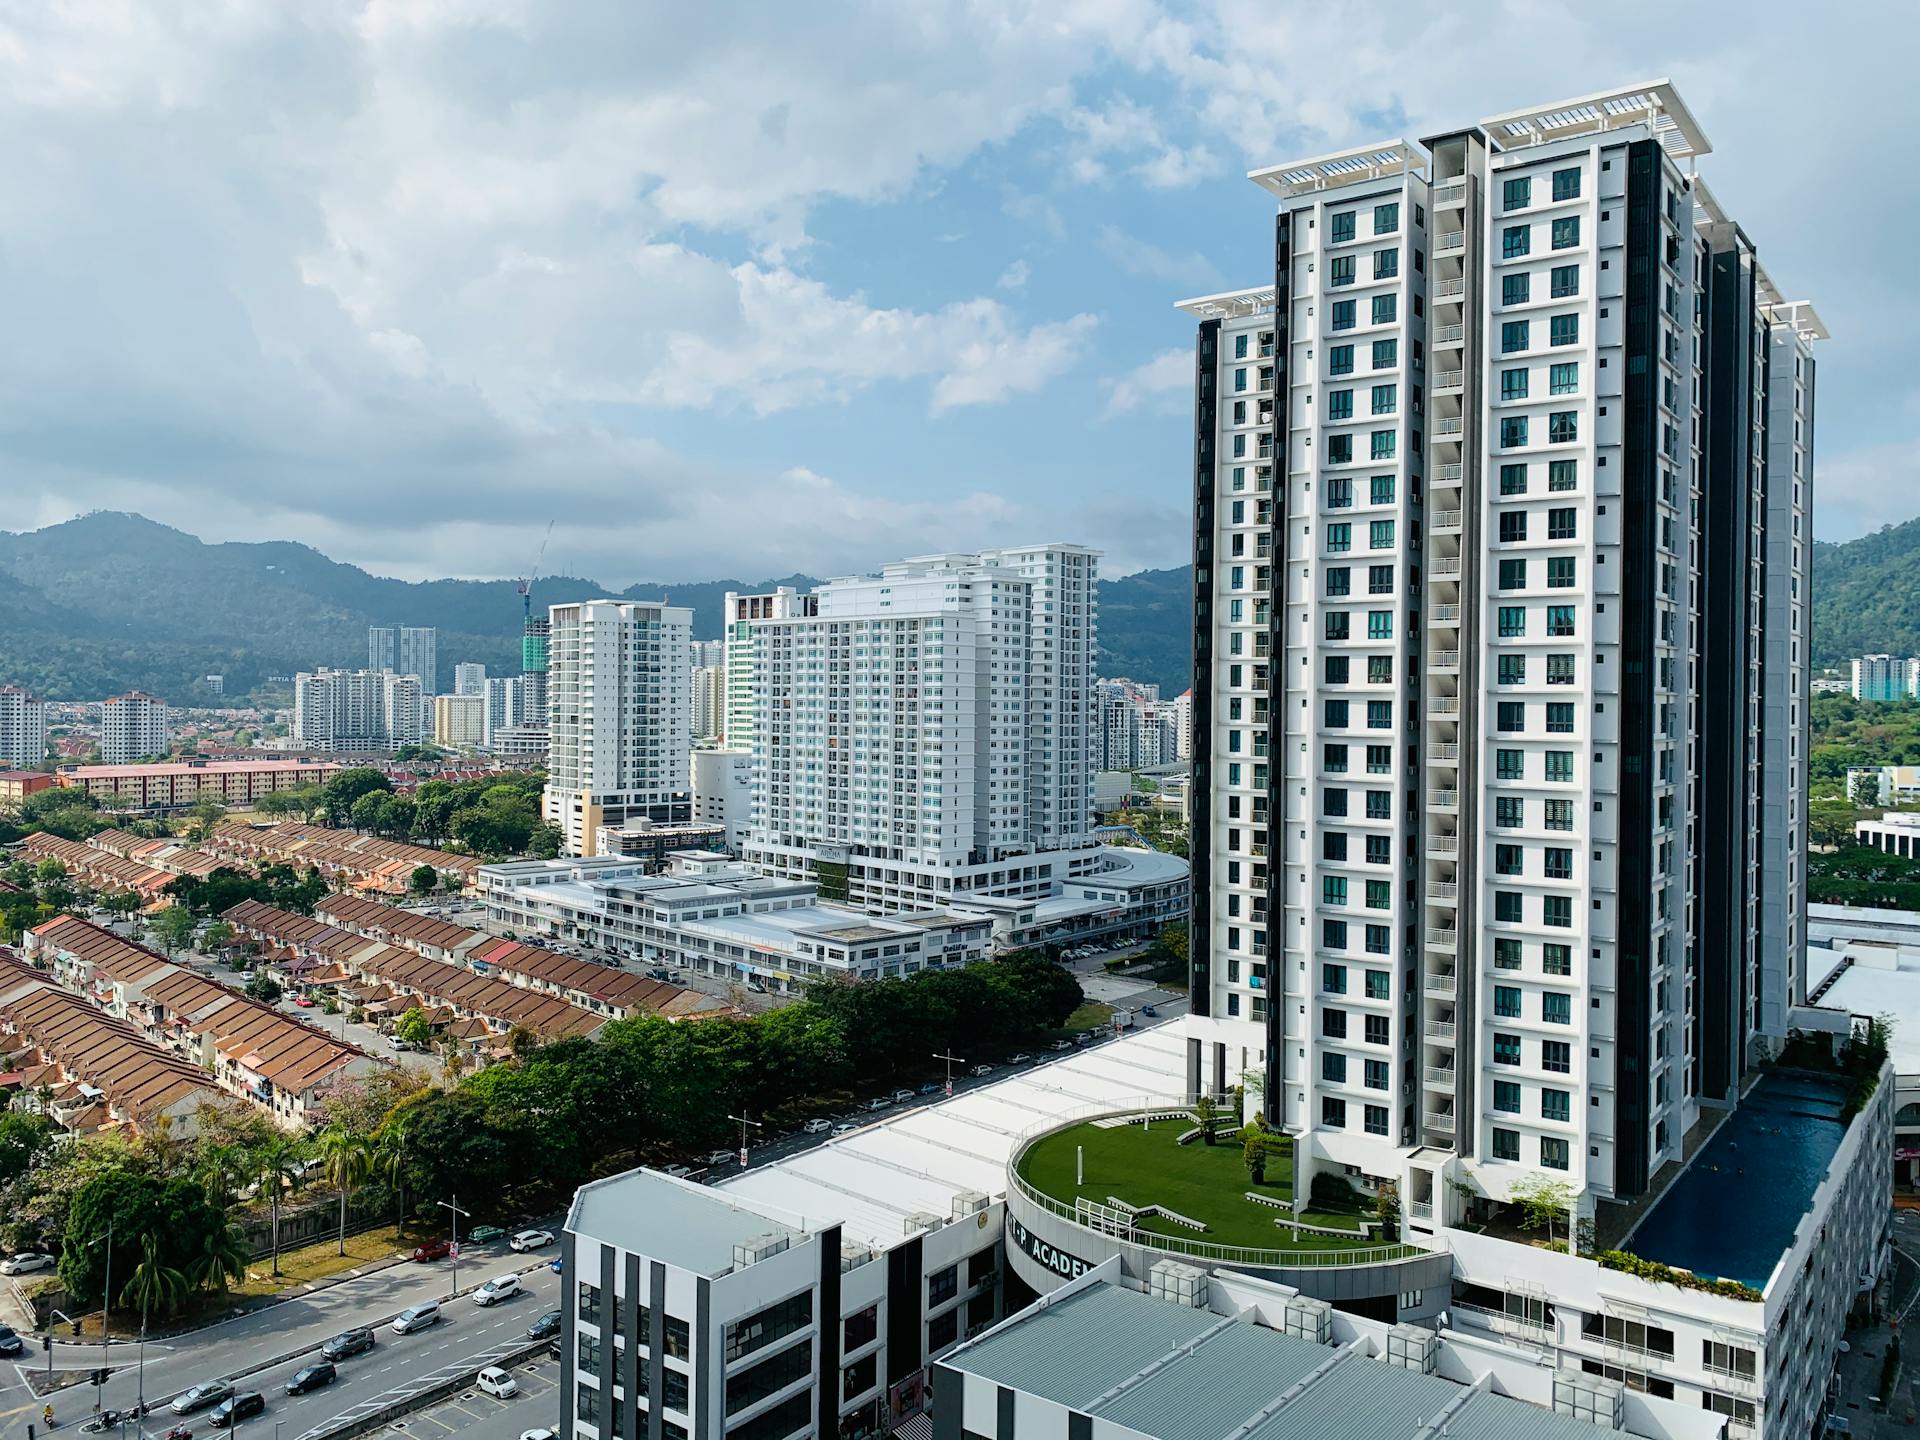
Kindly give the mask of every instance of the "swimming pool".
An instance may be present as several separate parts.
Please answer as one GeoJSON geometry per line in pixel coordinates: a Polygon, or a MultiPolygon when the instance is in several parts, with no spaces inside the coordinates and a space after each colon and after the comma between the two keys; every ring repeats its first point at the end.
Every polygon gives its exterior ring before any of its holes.
{"type": "Polygon", "coordinates": [[[1673,1184],[1631,1232],[1621,1247],[1643,1258],[1763,1289],[1808,1207],[1845,1135],[1845,1084],[1801,1071],[1764,1075],[1673,1184]]]}

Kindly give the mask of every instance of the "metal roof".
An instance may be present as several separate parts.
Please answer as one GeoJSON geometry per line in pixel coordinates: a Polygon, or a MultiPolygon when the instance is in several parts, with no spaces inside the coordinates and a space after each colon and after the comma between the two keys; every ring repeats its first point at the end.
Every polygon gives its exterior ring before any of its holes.
{"type": "Polygon", "coordinates": [[[1248,171],[1249,180],[1283,199],[1320,189],[1386,177],[1408,171],[1423,171],[1427,162],[1425,151],[1403,139],[1388,139],[1333,153],[1248,171]]]}
{"type": "Polygon", "coordinates": [[[1508,112],[1478,122],[1492,140],[1505,150],[1585,133],[1615,129],[1638,123],[1647,123],[1670,155],[1681,157],[1709,154],[1712,145],[1668,79],[1662,79],[1508,112]]]}
{"type": "Polygon", "coordinates": [[[1175,308],[1202,319],[1230,319],[1272,313],[1278,300],[1275,287],[1271,284],[1242,290],[1223,292],[1176,301],[1175,308]]]}

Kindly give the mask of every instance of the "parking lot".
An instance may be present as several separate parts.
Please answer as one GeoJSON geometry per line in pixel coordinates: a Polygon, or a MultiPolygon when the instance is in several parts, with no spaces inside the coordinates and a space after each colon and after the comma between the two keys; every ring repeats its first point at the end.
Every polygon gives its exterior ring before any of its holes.
{"type": "Polygon", "coordinates": [[[512,1370],[521,1392],[510,1400],[498,1400],[471,1387],[451,1397],[396,1420],[386,1429],[401,1435],[436,1440],[458,1435],[465,1440],[515,1440],[527,1430],[560,1425],[559,1360],[543,1355],[516,1365],[512,1370]]]}

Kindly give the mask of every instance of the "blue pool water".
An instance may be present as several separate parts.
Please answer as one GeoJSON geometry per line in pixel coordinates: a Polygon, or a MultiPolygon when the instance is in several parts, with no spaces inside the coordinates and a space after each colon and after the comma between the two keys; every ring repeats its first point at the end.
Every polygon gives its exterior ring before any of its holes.
{"type": "Polygon", "coordinates": [[[1790,1241],[1844,1136],[1845,1085],[1824,1077],[1799,1073],[1765,1075],[1629,1235],[1622,1248],[1648,1259],[1762,1289],[1790,1241]]]}

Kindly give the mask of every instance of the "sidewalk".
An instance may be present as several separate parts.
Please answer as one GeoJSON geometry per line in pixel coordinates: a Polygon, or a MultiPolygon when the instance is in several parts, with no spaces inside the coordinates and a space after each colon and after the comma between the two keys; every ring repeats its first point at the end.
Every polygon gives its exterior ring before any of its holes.
{"type": "Polygon", "coordinates": [[[1912,1435],[1920,1407],[1920,1328],[1914,1320],[1920,1296],[1920,1214],[1896,1210],[1891,1273],[1883,1285],[1882,1297],[1887,1319],[1882,1323],[1847,1332],[1847,1351],[1837,1359],[1835,1416],[1845,1421],[1852,1435],[1870,1440],[1890,1440],[1897,1435],[1912,1435]],[[1881,1388],[1887,1353],[1897,1335],[1901,1352],[1891,1395],[1882,1397],[1881,1388]]]}

